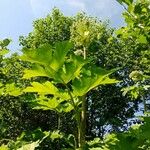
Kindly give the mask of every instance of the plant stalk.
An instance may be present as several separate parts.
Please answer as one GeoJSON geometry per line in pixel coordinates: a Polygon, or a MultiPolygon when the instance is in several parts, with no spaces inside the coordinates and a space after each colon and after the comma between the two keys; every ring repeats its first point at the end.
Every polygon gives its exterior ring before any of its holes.
{"type": "MultiPolygon", "coordinates": [[[[86,121],[87,113],[86,115],[87,108],[86,95],[84,95],[78,98],[81,100],[82,104],[81,108],[80,121],[78,129],[78,139],[79,147],[80,149],[84,149],[84,148],[86,141],[85,137],[86,135],[86,121]]],[[[84,47],[83,52],[83,56],[85,60],[86,58],[86,48],[84,47]]]]}
{"type": "Polygon", "coordinates": [[[84,148],[86,139],[85,140],[86,130],[86,107],[87,109],[86,101],[86,96],[85,95],[81,97],[80,98],[81,102],[82,100],[81,112],[80,117],[80,121],[78,131],[79,146],[79,148],[83,149],[84,148]]]}

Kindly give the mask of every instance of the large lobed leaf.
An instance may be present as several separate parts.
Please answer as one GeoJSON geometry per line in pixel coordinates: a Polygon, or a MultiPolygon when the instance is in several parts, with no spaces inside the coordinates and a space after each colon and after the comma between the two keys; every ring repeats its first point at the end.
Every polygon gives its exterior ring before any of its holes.
{"type": "Polygon", "coordinates": [[[54,76],[51,74],[53,73],[49,71],[48,68],[46,68],[42,66],[35,64],[37,65],[33,65],[31,69],[26,69],[24,70],[24,74],[23,78],[26,79],[28,79],[34,77],[43,77],[41,76],[45,77],[49,77],[54,76]]]}
{"type": "Polygon", "coordinates": [[[33,142],[29,144],[24,145],[20,148],[16,150],[35,150],[35,148],[39,146],[39,141],[35,141],[37,142],[33,142]]]}
{"type": "Polygon", "coordinates": [[[48,81],[44,83],[34,82],[31,83],[32,86],[28,87],[22,91],[27,92],[33,93],[36,92],[34,93],[45,94],[53,94],[53,95],[57,93],[58,91],[58,89],[50,82],[48,81]]]}
{"type": "Polygon", "coordinates": [[[44,45],[43,45],[40,47],[36,49],[26,49],[22,52],[24,52],[23,56],[21,56],[21,59],[25,61],[27,61],[33,63],[34,63],[45,66],[46,67],[50,67],[54,70],[57,71],[63,64],[65,60],[65,58],[68,52],[72,47],[72,43],[71,43],[67,41],[63,41],[65,42],[60,42],[58,43],[53,47],[48,44],[44,45]]]}
{"type": "Polygon", "coordinates": [[[56,43],[55,47],[55,51],[54,51],[51,64],[50,63],[51,68],[55,70],[56,71],[62,66],[65,60],[65,58],[68,52],[72,47],[73,46],[72,43],[71,43],[67,41],[63,41],[65,42],[60,42],[56,43]]]}
{"type": "Polygon", "coordinates": [[[78,77],[81,71],[83,66],[87,63],[81,56],[72,55],[72,56],[60,65],[62,65],[58,70],[58,68],[54,70],[51,66],[52,65],[47,66],[39,65],[40,64],[32,65],[34,66],[30,69],[26,69],[24,72],[24,74],[23,78],[28,79],[34,77],[42,76],[52,78],[56,81],[60,83],[64,83],[66,84],[72,80],[74,80],[76,76],[77,77],[78,77]]]}
{"type": "Polygon", "coordinates": [[[34,109],[51,110],[56,110],[56,109],[60,103],[62,101],[57,100],[54,96],[54,98],[40,97],[34,102],[33,103],[34,108],[33,106],[34,109]]]}
{"type": "Polygon", "coordinates": [[[77,77],[79,76],[83,66],[88,62],[86,61],[81,57],[79,56],[72,55],[72,56],[67,63],[67,61],[66,61],[61,69],[59,70],[58,75],[59,77],[60,75],[60,80],[61,80],[66,84],[72,80],[73,80],[77,77]]]}
{"type": "Polygon", "coordinates": [[[23,52],[24,52],[22,56],[21,57],[22,60],[27,61],[33,63],[35,63],[43,65],[49,65],[51,63],[52,59],[52,53],[53,49],[52,46],[51,46],[47,44],[45,45],[44,45],[36,49],[24,49],[23,52]]]}
{"type": "Polygon", "coordinates": [[[92,66],[90,70],[86,70],[85,73],[86,74],[83,74],[80,78],[76,78],[73,82],[72,88],[73,88],[74,95],[81,96],[85,95],[88,92],[98,86],[101,85],[109,84],[118,83],[119,81],[115,79],[110,79],[109,76],[111,74],[117,70],[117,69],[110,70],[110,71],[94,66],[92,66]]]}

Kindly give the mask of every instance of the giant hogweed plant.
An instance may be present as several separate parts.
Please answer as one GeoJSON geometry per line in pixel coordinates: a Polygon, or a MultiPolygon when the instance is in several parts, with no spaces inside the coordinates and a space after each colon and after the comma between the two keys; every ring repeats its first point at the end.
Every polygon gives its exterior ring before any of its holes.
{"type": "Polygon", "coordinates": [[[68,54],[69,50],[73,48],[72,42],[64,41],[66,42],[60,42],[52,46],[47,44],[40,47],[36,49],[24,49],[23,54],[21,57],[22,60],[32,63],[32,69],[25,69],[23,78],[27,79],[31,78],[46,77],[44,82],[43,80],[31,82],[31,86],[30,86],[23,90],[22,92],[37,93],[37,98],[32,101],[33,107],[35,109],[52,110],[58,112],[59,115],[63,112],[66,113],[72,111],[74,112],[74,117],[76,121],[78,130],[78,137],[76,137],[77,141],[75,143],[74,147],[83,149],[85,144],[85,136],[82,132],[84,127],[81,121],[82,113],[82,97],[91,90],[95,88],[100,85],[118,83],[117,79],[112,79],[108,76],[117,70],[116,69],[110,70],[106,70],[91,64],[89,60],[82,57],[74,54],[68,54]]]}

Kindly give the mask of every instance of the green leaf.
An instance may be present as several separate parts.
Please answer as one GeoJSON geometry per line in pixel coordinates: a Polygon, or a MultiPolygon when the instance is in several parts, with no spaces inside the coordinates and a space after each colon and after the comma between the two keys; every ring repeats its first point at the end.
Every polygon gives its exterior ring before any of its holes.
{"type": "Polygon", "coordinates": [[[0,56],[4,56],[5,54],[9,53],[9,50],[5,49],[0,49],[0,56]]]}
{"type": "Polygon", "coordinates": [[[91,70],[86,70],[85,72],[89,74],[89,75],[86,76],[84,73],[81,78],[76,78],[73,82],[73,87],[72,85],[74,95],[82,96],[86,94],[87,92],[96,87],[100,85],[111,84],[120,82],[114,79],[110,79],[109,76],[111,74],[117,70],[117,69],[110,70],[110,71],[100,68],[96,67],[97,66],[92,66],[91,70]]]}
{"type": "Polygon", "coordinates": [[[20,148],[16,150],[35,150],[35,148],[39,146],[39,141],[35,141],[37,142],[33,142],[29,144],[24,145],[20,148]]]}
{"type": "Polygon", "coordinates": [[[139,89],[138,85],[132,85],[134,86],[130,86],[122,89],[121,91],[123,91],[123,96],[124,96],[129,92],[130,92],[132,97],[136,99],[137,99],[138,95],[139,97],[139,93],[140,87],[139,89]]]}
{"type": "Polygon", "coordinates": [[[61,90],[57,92],[56,95],[58,97],[62,99],[63,100],[70,100],[70,96],[69,96],[68,92],[64,91],[65,90],[61,90]]]}
{"type": "Polygon", "coordinates": [[[54,48],[47,44],[42,46],[37,49],[31,50],[26,49],[25,48],[24,53],[21,57],[22,60],[31,62],[32,63],[39,64],[37,65],[42,65],[41,67],[35,68],[25,72],[26,73],[24,77],[24,78],[28,78],[40,75],[41,76],[49,75],[55,77],[55,76],[57,72],[62,66],[64,64],[65,58],[68,52],[72,47],[72,43],[71,43],[67,41],[63,41],[65,42],[60,42],[56,44],[54,48]],[[42,67],[43,65],[43,69],[42,67]]]}
{"type": "Polygon", "coordinates": [[[34,103],[33,101],[33,105],[37,105],[36,106],[32,108],[36,109],[49,110],[55,110],[60,103],[56,98],[51,98],[42,97],[38,98],[34,103]]]}
{"type": "Polygon", "coordinates": [[[74,78],[79,76],[80,73],[83,66],[87,63],[82,57],[73,55],[70,61],[65,63],[62,68],[58,73],[60,77],[63,81],[66,85],[69,81],[74,80],[74,78]]]}
{"type": "Polygon", "coordinates": [[[133,0],[116,0],[122,5],[124,3],[128,5],[132,4],[133,2],[133,0]]]}
{"type": "Polygon", "coordinates": [[[117,0],[118,3],[122,4],[123,2],[123,0],[117,0]]]}
{"type": "Polygon", "coordinates": [[[138,39],[137,39],[139,43],[146,44],[147,44],[148,41],[147,40],[145,36],[144,35],[140,35],[138,39]]]}
{"type": "Polygon", "coordinates": [[[54,110],[60,112],[69,112],[75,108],[71,105],[72,104],[66,102],[67,99],[70,99],[70,96],[69,98],[67,94],[67,97],[63,97],[62,95],[56,94],[56,97],[50,98],[45,97],[47,96],[42,96],[42,95],[34,101],[32,102],[31,103],[34,109],[50,110],[54,110]]]}
{"type": "Polygon", "coordinates": [[[3,85],[0,81],[0,95],[3,95],[4,94],[4,90],[3,85]]]}
{"type": "Polygon", "coordinates": [[[115,33],[118,37],[122,35],[124,30],[123,26],[122,28],[119,29],[115,31],[115,33]]]}
{"type": "Polygon", "coordinates": [[[147,85],[143,86],[144,89],[147,90],[150,88],[150,85],[147,85]]]}
{"type": "Polygon", "coordinates": [[[3,95],[4,93],[4,88],[0,88],[0,95],[3,95]]]}
{"type": "Polygon", "coordinates": [[[89,90],[89,88],[91,84],[91,78],[85,77],[78,79],[76,78],[73,82],[72,89],[73,87],[73,94],[77,96],[82,96],[86,94],[89,90]]]}
{"type": "Polygon", "coordinates": [[[69,112],[73,110],[74,108],[70,103],[66,103],[63,105],[61,105],[61,111],[64,112],[68,113],[69,112]]]}
{"type": "Polygon", "coordinates": [[[10,39],[5,39],[1,42],[3,43],[3,47],[5,47],[9,45],[11,41],[10,39]]]}
{"type": "Polygon", "coordinates": [[[142,8],[140,4],[137,4],[134,9],[134,12],[140,14],[142,10],[142,8]]]}
{"type": "Polygon", "coordinates": [[[0,87],[4,86],[3,85],[0,81],[0,87]]]}
{"type": "Polygon", "coordinates": [[[50,137],[52,140],[53,142],[55,139],[59,139],[63,137],[63,135],[58,131],[60,130],[55,130],[57,131],[53,131],[50,136],[50,137]]]}
{"type": "Polygon", "coordinates": [[[28,87],[22,91],[26,92],[32,92],[30,93],[35,92],[41,94],[53,94],[53,95],[57,93],[58,91],[58,89],[50,82],[48,81],[44,83],[43,84],[38,82],[32,82],[31,85],[33,86],[30,87],[28,87]]]}
{"type": "Polygon", "coordinates": [[[22,60],[27,61],[33,63],[35,63],[48,66],[48,64],[49,66],[52,60],[52,53],[53,49],[52,46],[51,46],[47,44],[45,45],[43,45],[36,49],[25,49],[23,50],[24,54],[20,57],[22,60]]]}
{"type": "Polygon", "coordinates": [[[22,90],[20,88],[16,87],[14,83],[10,84],[6,84],[4,90],[5,88],[5,94],[7,94],[13,96],[18,96],[22,94],[22,90]]]}
{"type": "Polygon", "coordinates": [[[56,71],[62,66],[65,60],[65,58],[68,52],[72,47],[73,46],[72,43],[71,43],[67,41],[63,41],[65,42],[60,42],[56,43],[55,48],[55,49],[52,60],[51,65],[50,65],[52,69],[54,69],[56,71]]]}
{"type": "MultiPolygon", "coordinates": [[[[109,70],[109,71],[104,69],[98,68],[96,69],[95,67],[95,73],[96,73],[93,78],[93,83],[90,87],[90,90],[98,86],[99,85],[113,84],[116,83],[121,82],[115,79],[111,79],[110,80],[109,75],[113,73],[117,70],[119,69],[115,69],[109,70]]],[[[94,69],[93,70],[94,72],[94,69]]]]}
{"type": "Polygon", "coordinates": [[[41,77],[39,76],[43,77],[41,76],[46,77],[51,77],[52,76],[48,69],[49,68],[45,68],[39,65],[35,65],[31,68],[33,69],[28,70],[30,69],[25,69],[24,72],[24,76],[23,77],[24,79],[28,79],[34,77],[39,77],[37,76],[41,77]]]}
{"type": "Polygon", "coordinates": [[[9,150],[8,146],[3,144],[3,145],[0,146],[0,150],[9,150]]]}

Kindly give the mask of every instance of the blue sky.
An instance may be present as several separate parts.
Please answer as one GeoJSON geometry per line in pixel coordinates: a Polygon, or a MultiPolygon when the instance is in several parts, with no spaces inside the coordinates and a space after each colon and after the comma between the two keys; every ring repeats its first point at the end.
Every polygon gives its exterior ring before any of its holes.
{"type": "Polygon", "coordinates": [[[22,35],[26,35],[30,32],[32,31],[32,23],[35,19],[40,17],[44,17],[49,13],[51,12],[52,8],[57,7],[66,15],[70,16],[74,15],[78,12],[80,11],[84,11],[88,14],[92,16],[96,16],[102,20],[109,19],[111,22],[111,26],[115,27],[119,27],[123,24],[123,20],[121,16],[121,14],[123,10],[121,6],[115,0],[66,0],[0,0],[0,39],[7,38],[11,38],[13,41],[10,46],[11,51],[17,51],[20,49],[18,41],[19,36],[22,35]]]}

